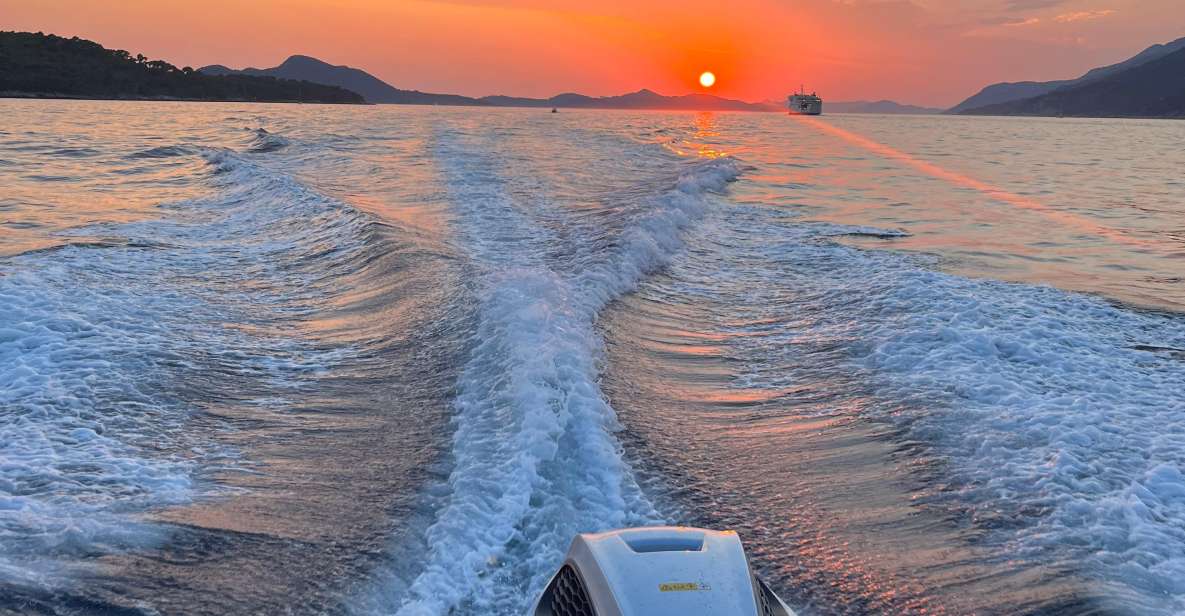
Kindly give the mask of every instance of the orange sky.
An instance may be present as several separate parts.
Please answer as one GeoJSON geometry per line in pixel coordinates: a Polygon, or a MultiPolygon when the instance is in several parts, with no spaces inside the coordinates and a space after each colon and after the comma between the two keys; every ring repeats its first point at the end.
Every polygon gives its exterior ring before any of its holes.
{"type": "Polygon", "coordinates": [[[101,43],[182,65],[274,66],[290,54],[301,53],[366,69],[397,87],[472,95],[501,94],[543,96],[569,91],[608,96],[647,87],[669,95],[698,90],[699,71],[712,69],[719,78],[714,94],[751,100],[779,98],[802,83],[833,101],[888,98],[907,103],[948,106],[994,81],[1074,77],[1091,67],[1124,59],[1151,44],[1185,36],[1185,0],[504,0],[0,0],[0,29],[38,30],[93,39],[101,43]]]}

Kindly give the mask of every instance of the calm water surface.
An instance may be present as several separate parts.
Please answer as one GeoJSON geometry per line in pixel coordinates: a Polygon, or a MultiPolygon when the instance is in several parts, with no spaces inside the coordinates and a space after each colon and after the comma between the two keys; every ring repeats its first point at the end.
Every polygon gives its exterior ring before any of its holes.
{"type": "Polygon", "coordinates": [[[1171,614],[1185,611],[1185,185],[1185,123],[1145,121],[599,112],[0,100],[0,476],[0,612],[60,614],[521,614],[555,568],[575,532],[654,523],[681,523],[736,528],[764,576],[802,613],[1171,614]]]}

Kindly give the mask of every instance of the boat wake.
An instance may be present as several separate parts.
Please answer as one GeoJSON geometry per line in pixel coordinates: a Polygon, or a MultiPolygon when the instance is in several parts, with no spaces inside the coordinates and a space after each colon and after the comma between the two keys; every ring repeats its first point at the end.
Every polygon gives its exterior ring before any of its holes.
{"type": "Polygon", "coordinates": [[[427,531],[428,554],[423,569],[411,583],[399,609],[400,614],[446,614],[455,609],[503,614],[521,612],[541,589],[575,533],[662,522],[662,518],[638,486],[614,436],[619,424],[598,385],[601,341],[593,326],[599,311],[679,250],[681,231],[703,215],[712,195],[740,174],[735,162],[723,158],[686,169],[668,189],[655,191],[614,242],[614,248],[568,276],[549,268],[544,256],[559,240],[521,211],[498,175],[489,147],[447,132],[440,136],[437,153],[457,216],[456,228],[471,256],[475,295],[481,298],[470,354],[457,382],[451,472],[441,508],[427,531]]]}

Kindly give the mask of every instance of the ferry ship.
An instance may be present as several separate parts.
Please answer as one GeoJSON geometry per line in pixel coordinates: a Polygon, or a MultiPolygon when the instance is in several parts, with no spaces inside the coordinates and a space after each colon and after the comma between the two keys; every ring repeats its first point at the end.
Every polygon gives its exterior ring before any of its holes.
{"type": "Polygon", "coordinates": [[[795,115],[822,115],[823,100],[816,93],[806,94],[804,89],[800,89],[801,92],[793,94],[788,97],[787,107],[790,114],[795,115]]]}

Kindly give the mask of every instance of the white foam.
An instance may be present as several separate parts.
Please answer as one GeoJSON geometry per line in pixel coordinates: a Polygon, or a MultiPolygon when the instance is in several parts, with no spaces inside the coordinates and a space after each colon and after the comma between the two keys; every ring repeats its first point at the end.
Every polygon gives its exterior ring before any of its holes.
{"type": "Polygon", "coordinates": [[[9,582],[25,579],[51,585],[63,582],[61,562],[147,545],[162,539],[162,529],[141,521],[142,514],[157,508],[184,503],[214,488],[194,480],[201,468],[235,466],[234,453],[186,425],[209,391],[177,392],[188,386],[210,389],[218,378],[228,387],[265,384],[270,398],[240,402],[264,407],[285,405],[282,396],[334,361],[344,350],[322,350],[289,336],[260,335],[224,325],[300,315],[341,270],[352,268],[367,246],[365,230],[370,221],[353,210],[226,150],[203,152],[217,174],[195,176],[191,182],[213,182],[205,198],[167,205],[167,218],[124,224],[96,225],[74,231],[77,235],[127,238],[123,241],[91,242],[4,259],[0,276],[0,570],[9,582]],[[301,270],[302,261],[317,261],[301,270]]]}
{"type": "Polygon", "coordinates": [[[992,517],[1024,524],[1004,537],[1021,557],[1078,559],[1088,574],[1136,589],[1172,612],[1185,608],[1185,453],[1185,361],[1135,348],[1147,344],[1185,345],[1181,318],[1126,310],[1089,297],[1043,288],[968,280],[924,270],[878,272],[867,278],[871,301],[868,309],[882,316],[865,335],[872,345],[862,362],[879,377],[883,396],[923,402],[906,407],[912,429],[953,460],[958,500],[968,503],[971,515],[990,525],[992,517]]]}
{"type": "Polygon", "coordinates": [[[170,434],[184,418],[185,410],[154,394],[152,380],[162,364],[175,359],[159,341],[167,334],[151,310],[136,307],[127,293],[86,285],[83,261],[61,253],[83,251],[67,248],[55,256],[68,258],[59,265],[43,258],[36,268],[8,272],[0,281],[0,408],[0,559],[13,569],[42,557],[87,554],[138,545],[156,539],[156,533],[124,516],[152,506],[183,502],[190,498],[189,462],[166,453],[158,457],[145,455],[145,446],[167,451],[176,440],[170,434]]]}
{"type": "Polygon", "coordinates": [[[1133,310],[1093,297],[1046,287],[970,279],[934,271],[928,258],[840,246],[828,238],[876,230],[812,224],[766,225],[747,219],[720,243],[734,267],[729,289],[761,284],[765,294],[782,298],[765,309],[769,315],[796,324],[739,338],[744,387],[787,388],[789,372],[766,367],[802,365],[795,339],[824,340],[841,347],[853,358],[845,373],[868,391],[859,412],[893,423],[942,471],[918,496],[918,506],[934,507],[976,528],[997,553],[1052,570],[1068,568],[1100,584],[1093,598],[1113,596],[1114,607],[1148,613],[1180,613],[1185,607],[1185,364],[1172,350],[1185,348],[1185,318],[1133,310]]]}
{"type": "Polygon", "coordinates": [[[613,435],[619,426],[597,383],[602,344],[593,326],[597,313],[609,301],[632,288],[644,274],[664,263],[681,246],[680,231],[702,215],[708,192],[719,191],[739,174],[733,161],[721,160],[696,166],[679,177],[676,187],[653,196],[644,213],[633,220],[609,252],[568,278],[548,268],[540,254],[554,238],[521,214],[480,152],[455,137],[445,137],[438,151],[458,218],[458,231],[475,264],[481,302],[470,357],[458,379],[454,421],[453,467],[444,504],[427,533],[430,550],[423,569],[404,595],[399,614],[446,614],[458,608],[484,613],[520,613],[550,576],[575,533],[663,521],[639,489],[613,435]]]}

